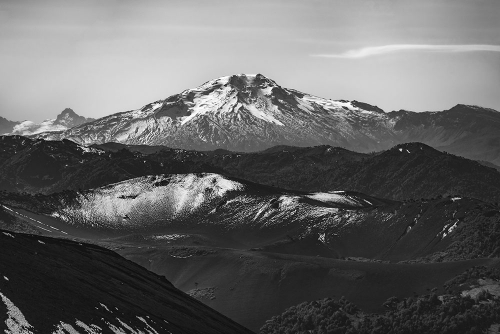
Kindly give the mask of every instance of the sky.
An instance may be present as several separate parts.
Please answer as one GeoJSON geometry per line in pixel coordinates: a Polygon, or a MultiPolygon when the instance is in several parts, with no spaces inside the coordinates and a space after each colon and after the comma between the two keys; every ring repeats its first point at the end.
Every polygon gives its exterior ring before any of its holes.
{"type": "Polygon", "coordinates": [[[71,108],[80,115],[97,118],[118,112],[132,110],[219,77],[239,73],[262,74],[276,81],[279,85],[326,98],[356,100],[376,105],[387,111],[397,110],[430,111],[448,109],[459,103],[473,104],[500,110],[500,0],[251,0],[46,0],[0,0],[0,116],[16,121],[29,120],[37,122],[54,117],[66,108],[71,108]]]}

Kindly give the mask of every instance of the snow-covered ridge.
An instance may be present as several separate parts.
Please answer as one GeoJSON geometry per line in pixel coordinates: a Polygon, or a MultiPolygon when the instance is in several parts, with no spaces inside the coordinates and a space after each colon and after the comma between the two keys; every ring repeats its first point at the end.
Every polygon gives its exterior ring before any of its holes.
{"type": "Polygon", "coordinates": [[[318,193],[307,194],[283,192],[278,190],[274,192],[258,185],[242,183],[217,174],[205,173],[201,174],[183,174],[148,176],[120,182],[78,194],[76,200],[68,204],[64,203],[50,215],[53,217],[75,225],[112,230],[155,230],[152,238],[156,240],[174,240],[186,237],[177,231],[163,230],[169,226],[176,226],[195,223],[231,229],[243,226],[258,226],[267,227],[276,225],[307,224],[316,219],[323,221],[338,213],[340,208],[354,210],[375,207],[364,196],[342,192],[318,193]]]}
{"type": "Polygon", "coordinates": [[[53,213],[53,216],[73,223],[96,224],[103,227],[116,228],[133,227],[136,221],[146,221],[152,224],[162,221],[167,221],[191,214],[213,200],[223,197],[227,192],[245,189],[241,183],[227,179],[217,174],[178,174],[176,175],[163,175],[142,177],[106,186],[85,194],[80,195],[78,201],[80,205],[76,207],[65,207],[58,211],[53,213]]]}

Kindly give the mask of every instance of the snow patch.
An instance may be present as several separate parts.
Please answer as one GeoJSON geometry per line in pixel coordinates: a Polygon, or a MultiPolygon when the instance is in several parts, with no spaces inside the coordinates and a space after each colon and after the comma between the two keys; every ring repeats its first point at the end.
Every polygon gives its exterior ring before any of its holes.
{"type": "Polygon", "coordinates": [[[192,254],[190,255],[184,256],[180,256],[169,254],[170,256],[175,258],[184,259],[189,258],[193,256],[192,254]]]}
{"type": "Polygon", "coordinates": [[[88,325],[77,319],[76,320],[76,325],[82,328],[89,334],[101,334],[102,332],[102,328],[94,324],[88,325]]]}
{"type": "Polygon", "coordinates": [[[187,235],[175,234],[170,234],[166,235],[154,235],[149,237],[150,239],[157,240],[163,240],[174,241],[180,239],[184,239],[188,237],[187,235]]]}
{"type": "Polygon", "coordinates": [[[356,198],[345,194],[342,192],[319,192],[306,195],[306,197],[328,204],[341,204],[359,207],[363,206],[365,204],[371,205],[371,203],[365,200],[356,198]]]}
{"type": "Polygon", "coordinates": [[[7,308],[7,314],[8,318],[4,321],[8,329],[4,330],[5,334],[32,334],[33,327],[28,323],[20,309],[16,307],[12,301],[0,292],[0,296],[3,302],[7,308]]]}
{"type": "Polygon", "coordinates": [[[283,195],[279,197],[280,205],[280,209],[283,210],[291,209],[295,208],[298,203],[298,201],[300,197],[297,196],[283,195]]]}
{"type": "Polygon", "coordinates": [[[12,238],[15,238],[13,235],[7,232],[2,232],[3,234],[12,238]]]}
{"type": "Polygon", "coordinates": [[[455,223],[451,226],[450,227],[451,223],[450,224],[446,224],[441,231],[436,236],[442,235],[441,236],[441,240],[443,239],[455,230],[459,221],[458,218],[455,223]]]}
{"type": "Polygon", "coordinates": [[[51,334],[79,334],[79,333],[72,325],[62,322],[60,322],[56,328],[56,330],[51,334]]]}
{"type": "Polygon", "coordinates": [[[320,234],[319,235],[318,240],[324,244],[326,243],[325,239],[326,233],[322,233],[320,234]]]}
{"type": "Polygon", "coordinates": [[[106,305],[101,303],[99,303],[101,306],[102,307],[108,312],[112,313],[112,311],[110,311],[106,305]]]}
{"type": "Polygon", "coordinates": [[[270,114],[258,109],[255,106],[248,104],[245,106],[248,111],[255,117],[271,123],[278,124],[276,125],[284,126],[284,124],[279,121],[270,114]]]}
{"type": "Polygon", "coordinates": [[[83,153],[93,153],[101,155],[101,154],[105,154],[105,151],[102,150],[89,147],[80,145],[78,145],[78,148],[82,150],[83,153]]]}
{"type": "MultiPolygon", "coordinates": [[[[136,318],[143,322],[150,330],[153,334],[160,334],[152,327],[151,327],[145,319],[139,316],[136,316],[136,318]]],[[[166,320],[165,321],[168,323],[166,320]]]]}

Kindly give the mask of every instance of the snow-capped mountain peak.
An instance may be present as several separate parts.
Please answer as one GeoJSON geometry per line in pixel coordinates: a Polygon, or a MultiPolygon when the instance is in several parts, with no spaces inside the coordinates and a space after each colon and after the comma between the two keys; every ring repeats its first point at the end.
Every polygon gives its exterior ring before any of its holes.
{"type": "Polygon", "coordinates": [[[156,118],[169,117],[178,122],[182,126],[203,116],[209,115],[226,118],[230,117],[243,118],[252,117],[278,125],[283,126],[283,123],[276,119],[274,114],[278,112],[272,105],[270,100],[275,90],[281,88],[273,81],[260,74],[252,75],[246,74],[224,76],[207,82],[195,88],[186,90],[179,94],[173,95],[162,102],[158,101],[141,109],[153,111],[156,118]]]}
{"type": "Polygon", "coordinates": [[[369,132],[374,128],[379,132],[384,133],[390,124],[388,117],[383,111],[375,107],[355,101],[330,100],[282,87],[273,80],[261,74],[239,74],[217,78],[206,82],[199,86],[148,104],[139,109],[111,115],[57,134],[49,134],[39,136],[48,139],[59,139],[66,138],[85,145],[97,143],[114,142],[134,144],[164,145],[176,148],[195,149],[208,149],[223,148],[238,151],[250,151],[263,149],[277,145],[287,145],[310,146],[326,143],[346,147],[353,142],[359,142],[353,148],[364,151],[376,148],[372,140],[368,143],[367,138],[374,136],[369,132]]]}
{"type": "MultiPolygon", "coordinates": [[[[220,148],[235,151],[257,151],[278,145],[301,146],[331,145],[343,147],[354,151],[367,152],[386,149],[400,143],[414,141],[424,142],[433,146],[449,146],[456,140],[461,140],[464,131],[456,127],[467,127],[485,123],[491,130],[492,136],[496,138],[498,131],[497,113],[492,114],[483,108],[475,109],[468,106],[458,106],[444,112],[386,112],[375,106],[357,101],[327,99],[282,86],[261,74],[237,74],[214,79],[195,87],[145,105],[139,109],[115,114],[57,133],[38,134],[38,137],[53,140],[66,138],[85,145],[113,142],[128,144],[163,145],[174,148],[208,150],[220,148]],[[448,135],[443,135],[443,127],[447,127],[448,135]],[[477,117],[484,117],[484,122],[477,117]]],[[[495,161],[500,156],[500,152],[494,156],[482,160],[495,161]]],[[[466,133],[479,133],[475,128],[466,133]]]]}

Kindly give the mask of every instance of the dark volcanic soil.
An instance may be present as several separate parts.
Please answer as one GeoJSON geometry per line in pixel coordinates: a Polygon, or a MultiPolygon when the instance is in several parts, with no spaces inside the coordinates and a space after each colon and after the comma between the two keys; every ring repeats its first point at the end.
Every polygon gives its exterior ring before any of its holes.
{"type": "Polygon", "coordinates": [[[16,333],[51,333],[61,328],[71,332],[68,328],[81,330],[91,328],[97,333],[121,332],[128,333],[149,332],[153,329],[159,333],[252,333],[241,326],[178,290],[162,276],[156,275],[110,251],[101,247],[64,240],[16,233],[0,230],[0,296],[3,302],[0,306],[0,329],[9,329],[16,333]]]}

